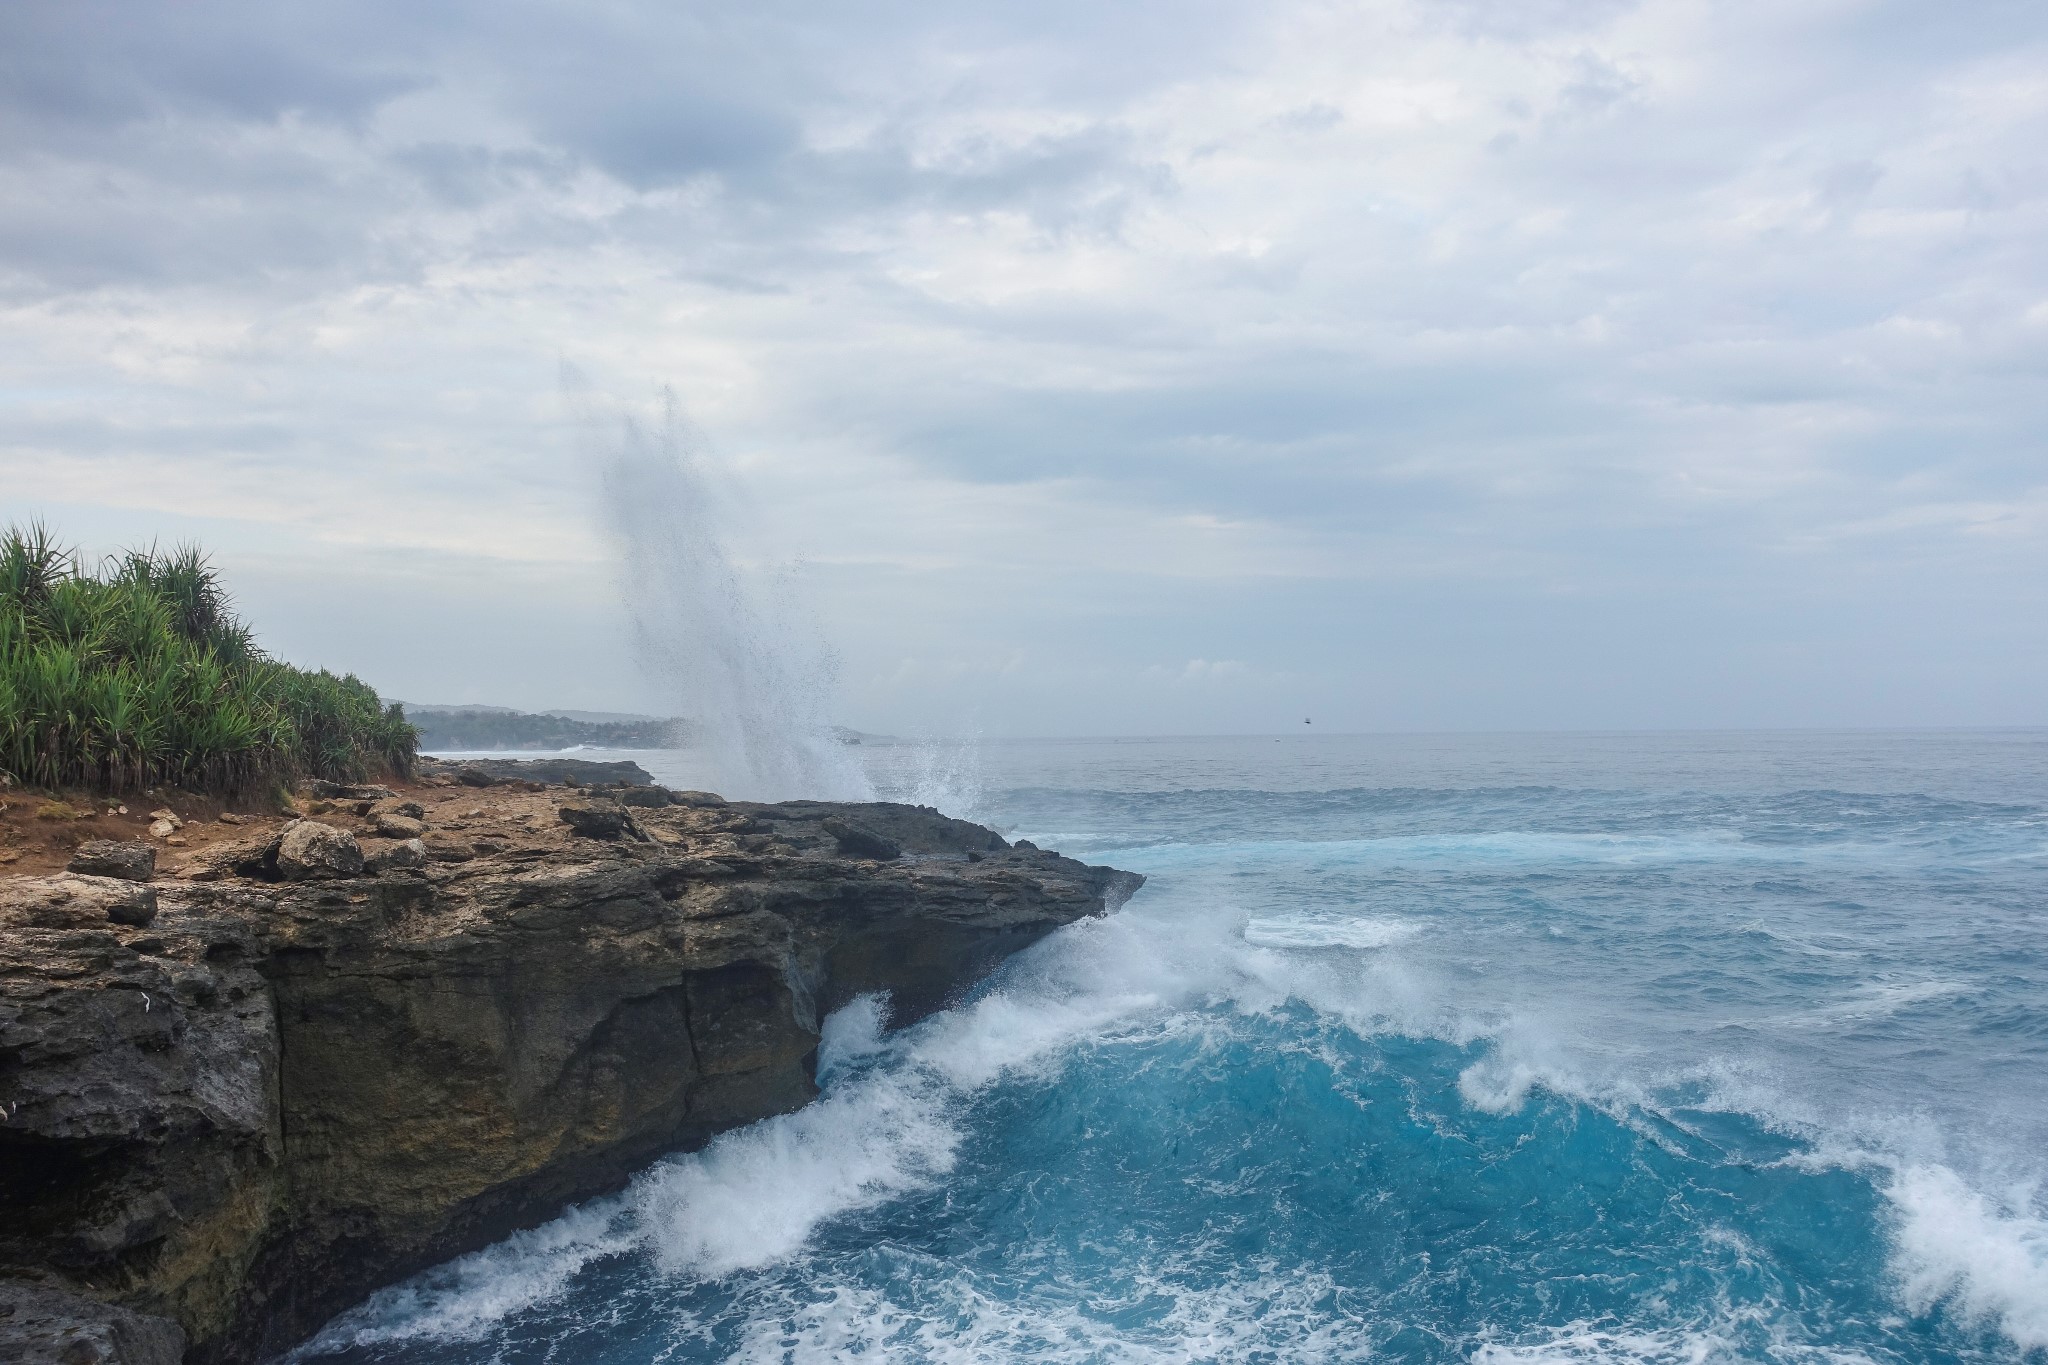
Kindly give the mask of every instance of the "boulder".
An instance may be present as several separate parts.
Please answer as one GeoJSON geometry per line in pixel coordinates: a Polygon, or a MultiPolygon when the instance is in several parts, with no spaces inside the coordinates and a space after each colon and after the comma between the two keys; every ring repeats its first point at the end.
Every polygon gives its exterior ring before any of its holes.
{"type": "Polygon", "coordinates": [[[846,856],[883,861],[895,860],[901,856],[903,850],[897,843],[862,825],[837,817],[830,817],[822,822],[822,828],[836,840],[839,853],[846,856]]]}
{"type": "Polygon", "coordinates": [[[417,839],[426,832],[426,825],[422,819],[393,812],[381,812],[372,816],[375,834],[388,838],[401,839],[417,839]]]}
{"type": "Polygon", "coordinates": [[[278,873],[286,880],[299,881],[356,877],[363,871],[364,857],[358,841],[345,830],[311,820],[302,820],[286,828],[278,846],[276,861],[278,873]]]}
{"type": "Polygon", "coordinates": [[[414,837],[386,845],[365,857],[365,869],[375,875],[395,870],[425,867],[428,861],[428,853],[424,840],[414,837]]]}
{"type": "Polygon", "coordinates": [[[141,841],[90,840],[80,846],[67,865],[67,871],[91,876],[115,878],[135,882],[148,882],[155,873],[156,849],[141,841]]]}
{"type": "Polygon", "coordinates": [[[625,839],[648,843],[649,838],[625,807],[611,801],[580,799],[562,801],[558,808],[558,818],[576,834],[585,837],[612,840],[625,839]]]}
{"type": "Polygon", "coordinates": [[[424,807],[414,800],[387,799],[371,803],[363,808],[359,813],[373,817],[386,814],[398,815],[415,819],[424,819],[426,812],[424,807]]]}
{"type": "Polygon", "coordinates": [[[281,833],[274,830],[259,830],[250,834],[219,841],[197,852],[177,868],[178,876],[191,881],[215,881],[231,875],[273,880],[277,875],[276,857],[281,841],[281,833]]]}
{"type": "Polygon", "coordinates": [[[630,807],[653,808],[664,808],[672,804],[669,792],[660,786],[628,786],[617,789],[615,796],[622,804],[630,807]]]}
{"type": "Polygon", "coordinates": [[[671,789],[668,794],[673,805],[695,808],[714,808],[723,807],[728,804],[724,798],[714,793],[694,790],[671,789]]]}
{"type": "Polygon", "coordinates": [[[137,927],[148,925],[157,915],[157,894],[153,888],[122,879],[68,873],[39,878],[14,878],[0,881],[0,928],[85,928],[110,922],[137,927]]]}

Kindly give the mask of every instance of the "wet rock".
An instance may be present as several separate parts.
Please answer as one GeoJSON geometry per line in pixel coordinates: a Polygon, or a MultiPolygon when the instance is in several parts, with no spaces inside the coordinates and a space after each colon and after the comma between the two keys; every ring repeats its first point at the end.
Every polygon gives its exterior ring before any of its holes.
{"type": "Polygon", "coordinates": [[[136,882],[148,882],[155,873],[156,851],[152,845],[138,841],[90,840],[80,846],[66,866],[69,871],[91,876],[116,878],[136,882]]]}
{"type": "Polygon", "coordinates": [[[839,817],[829,817],[822,822],[823,829],[837,841],[838,851],[846,856],[886,861],[895,860],[903,854],[900,845],[863,825],[839,817]]]}
{"type": "Polygon", "coordinates": [[[286,828],[282,836],[276,854],[277,872],[287,881],[299,881],[350,878],[360,875],[364,865],[363,853],[356,839],[344,829],[304,819],[286,828]]]}

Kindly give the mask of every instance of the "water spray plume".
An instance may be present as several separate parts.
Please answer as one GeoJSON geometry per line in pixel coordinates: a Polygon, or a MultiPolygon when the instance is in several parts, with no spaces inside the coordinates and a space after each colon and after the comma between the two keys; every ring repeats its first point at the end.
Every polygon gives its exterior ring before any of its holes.
{"type": "Polygon", "coordinates": [[[741,516],[734,499],[721,495],[717,468],[671,397],[655,425],[627,418],[601,437],[596,448],[608,520],[619,545],[625,599],[633,622],[638,657],[649,678],[692,727],[691,741],[706,769],[704,780],[728,796],[747,799],[872,799],[872,789],[859,764],[833,732],[828,709],[836,680],[832,657],[814,631],[804,630],[790,577],[765,586],[736,561],[726,538],[741,516]]]}

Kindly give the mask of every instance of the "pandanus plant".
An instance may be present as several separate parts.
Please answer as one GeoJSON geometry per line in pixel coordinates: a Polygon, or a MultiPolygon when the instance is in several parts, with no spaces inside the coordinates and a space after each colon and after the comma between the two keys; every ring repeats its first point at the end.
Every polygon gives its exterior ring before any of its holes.
{"type": "Polygon", "coordinates": [[[0,771],[24,785],[130,791],[163,783],[229,794],[310,776],[353,782],[378,773],[407,774],[416,757],[417,734],[396,704],[388,707],[356,677],[302,670],[269,658],[258,648],[204,554],[195,546],[125,551],[92,573],[39,522],[0,535],[0,771]]]}

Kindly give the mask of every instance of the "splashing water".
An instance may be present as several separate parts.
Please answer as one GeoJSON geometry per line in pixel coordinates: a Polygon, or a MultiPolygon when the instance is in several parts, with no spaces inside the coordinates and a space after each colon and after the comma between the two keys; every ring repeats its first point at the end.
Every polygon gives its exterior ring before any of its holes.
{"type": "Polygon", "coordinates": [[[302,1352],[311,1365],[649,1365],[690,1360],[1006,1362],[1393,1360],[1421,1365],[2041,1365],[2048,1360],[2048,1070],[2048,736],[1628,738],[1614,754],[1581,737],[1315,739],[1292,753],[1232,740],[987,746],[988,807],[1034,841],[1152,877],[1123,910],[1055,933],[960,1006],[890,1034],[883,1001],[858,1000],[827,1022],[816,1103],[650,1165],[626,1191],[372,1297],[302,1352]]]}
{"type": "Polygon", "coordinates": [[[657,426],[628,419],[598,452],[609,523],[619,543],[625,598],[634,622],[638,656],[651,679],[667,693],[673,712],[691,718],[694,748],[708,781],[726,795],[746,799],[872,799],[872,790],[863,771],[832,731],[827,710],[835,679],[831,655],[814,632],[805,632],[791,574],[764,586],[735,559],[724,534],[738,519],[734,500],[720,494],[714,465],[671,401],[657,426]]]}

